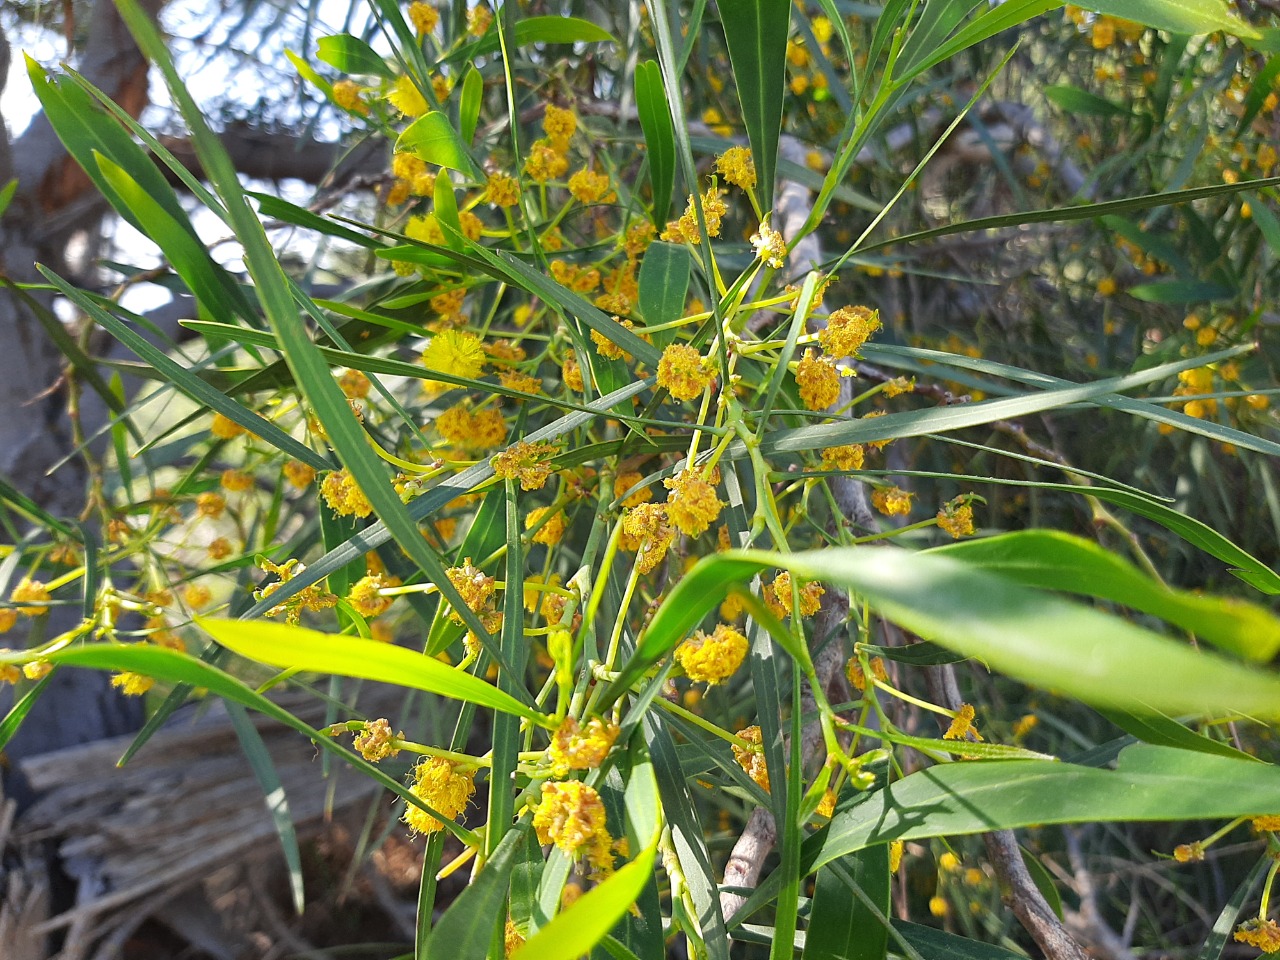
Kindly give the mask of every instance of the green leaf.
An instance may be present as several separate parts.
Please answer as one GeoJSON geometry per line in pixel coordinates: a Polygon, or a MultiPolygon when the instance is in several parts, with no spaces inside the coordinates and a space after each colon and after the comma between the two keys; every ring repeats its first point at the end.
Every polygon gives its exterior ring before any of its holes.
{"type": "Polygon", "coordinates": [[[803,960],[884,960],[888,947],[888,918],[891,907],[891,894],[888,845],[881,845],[864,849],[834,862],[819,870],[807,928],[803,960]],[[863,896],[852,895],[851,885],[855,885],[863,896]]]}
{"type": "Polygon", "coordinates": [[[719,8],[742,114],[758,176],[761,209],[768,210],[772,207],[785,86],[786,46],[789,35],[791,4],[788,0],[722,0],[719,8]]]}
{"type": "Polygon", "coordinates": [[[1238,295],[1237,291],[1223,285],[1197,280],[1170,280],[1136,285],[1125,290],[1128,295],[1146,302],[1165,304],[1178,304],[1224,300],[1229,300],[1238,295]]]}
{"type": "Polygon", "coordinates": [[[0,723],[0,751],[6,748],[39,698],[46,690],[53,676],[52,670],[45,677],[25,691],[21,697],[16,700],[8,712],[0,723]]]}
{"type": "Polygon", "coordinates": [[[1275,256],[1280,257],[1280,221],[1269,207],[1266,200],[1260,195],[1256,195],[1251,198],[1250,205],[1253,219],[1275,256]]]}
{"type": "Polygon", "coordinates": [[[967,658],[962,655],[928,642],[917,642],[898,647],[881,646],[870,644],[860,644],[860,649],[865,650],[871,656],[880,656],[886,659],[918,666],[934,666],[950,663],[961,662],[967,658]]]}
{"type": "Polygon", "coordinates": [[[1066,85],[1054,85],[1045,88],[1043,92],[1048,99],[1057,106],[1070,114],[1108,117],[1113,116],[1130,115],[1131,111],[1117,104],[1077,87],[1066,85]]]}
{"type": "MultiPolygon", "coordinates": [[[[649,59],[637,65],[635,75],[635,95],[638,114],[646,145],[650,180],[653,194],[652,220],[660,230],[665,224],[671,207],[676,165],[676,155],[673,124],[667,103],[666,93],[658,63],[649,59]]],[[[652,245],[646,253],[646,261],[652,249],[652,245]]],[[[643,280],[640,288],[643,296],[643,280]]]]}
{"type": "Polygon", "coordinates": [[[1092,0],[1082,5],[1085,9],[1139,23],[1175,34],[1197,35],[1211,33],[1221,30],[1235,36],[1247,39],[1260,39],[1262,35],[1259,30],[1232,14],[1224,0],[1092,0]]]}
{"type": "Polygon", "coordinates": [[[1108,600],[1161,618],[1243,658],[1268,663],[1280,649],[1280,621],[1263,608],[1231,598],[1216,598],[1171,589],[1143,574],[1126,561],[1090,541],[1056,531],[1031,530],[957,543],[934,549],[930,554],[955,557],[966,563],[1028,586],[1073,593],[1108,600]]]}
{"type": "Polygon", "coordinates": [[[297,837],[285,792],[271,755],[254,725],[249,719],[244,706],[234,702],[228,702],[226,706],[228,714],[251,769],[261,788],[277,834],[281,842],[289,879],[290,890],[295,910],[301,915],[305,907],[301,858],[297,837]]]}
{"type": "MultiPolygon", "coordinates": [[[[613,35],[596,24],[580,18],[556,16],[532,16],[517,21],[509,44],[517,48],[537,43],[574,43],[617,42],[613,35]]],[[[485,37],[474,43],[463,46],[446,58],[450,61],[468,60],[498,52],[501,45],[495,30],[491,29],[485,37]]]]}
{"type": "Polygon", "coordinates": [[[95,150],[93,155],[101,173],[116,197],[131,210],[139,222],[145,224],[144,233],[155,242],[205,310],[222,322],[233,322],[235,315],[225,302],[225,283],[202,241],[191,232],[189,221],[177,220],[119,165],[95,150]]]}
{"type": "Polygon", "coordinates": [[[1024,955],[987,943],[962,937],[920,924],[894,919],[891,927],[925,960],[1025,960],[1024,955]]]}
{"type": "MultiPolygon", "coordinates": [[[[1041,392],[1007,398],[888,414],[878,418],[844,421],[772,432],[761,444],[761,452],[767,454],[815,450],[835,445],[947,432],[1087,401],[1110,403],[1114,395],[1176,374],[1211,361],[1204,356],[1162,365],[1119,377],[1082,384],[1040,376],[1038,380],[1046,386],[1041,392]]],[[[1244,346],[1235,349],[1246,353],[1251,347],[1244,346]]]]}
{"type": "Polygon", "coordinates": [[[265,216],[290,223],[370,249],[381,249],[384,245],[379,241],[364,234],[343,226],[328,218],[323,217],[274,195],[250,191],[247,195],[257,201],[260,213],[265,216]]]}
{"type": "Polygon", "coordinates": [[[1062,6],[1064,0],[1009,0],[987,10],[962,28],[947,41],[930,49],[927,57],[917,62],[910,71],[901,71],[895,82],[901,85],[932,67],[949,59],[963,51],[1002,32],[1062,6]]]}
{"type": "Polygon", "coordinates": [[[198,617],[197,624],[219,643],[242,656],[279,668],[367,679],[413,688],[506,712],[541,723],[546,719],[539,713],[485,681],[433,658],[396,645],[354,637],[330,635],[288,624],[198,617]]]}
{"type": "Polygon", "coordinates": [[[528,827],[527,823],[508,832],[473,878],[435,924],[426,940],[418,945],[419,956],[447,956],[453,960],[486,960],[497,929],[505,920],[508,889],[528,827]]]}
{"type": "Polygon", "coordinates": [[[86,293],[74,287],[43,267],[38,267],[48,280],[98,324],[176,387],[198,403],[224,415],[268,443],[292,457],[321,470],[328,469],[331,465],[324,457],[302,444],[273,423],[242,406],[179,364],[131,327],[109,313],[86,293]]]}
{"type": "Polygon", "coordinates": [[[724,597],[728,584],[745,582],[761,570],[777,566],[803,578],[845,587],[859,595],[876,612],[924,638],[984,661],[994,670],[1090,704],[1173,714],[1241,713],[1266,718],[1280,716],[1280,676],[1197,650],[1109,614],[1042,592],[935,553],[914,553],[889,547],[854,547],[786,554],[734,550],[703,559],[677,583],[654,616],[635,653],[608,692],[616,697],[653,663],[670,651],[724,597]]]}
{"type": "Polygon", "coordinates": [[[15,195],[18,183],[17,179],[11,179],[0,191],[0,217],[4,214],[15,195]]]}
{"type": "Polygon", "coordinates": [[[1150,714],[1140,715],[1117,709],[1097,708],[1098,712],[1127,733],[1146,743],[1230,757],[1246,761],[1261,762],[1256,758],[1229,745],[1199,734],[1170,718],[1160,714],[1150,714]]]}
{"type": "MultiPolygon", "coordinates": [[[[1067,207],[1043,209],[981,218],[943,226],[881,241],[861,248],[859,252],[864,254],[887,247],[961,233],[1048,222],[1065,222],[1185,203],[1204,198],[1280,185],[1280,176],[1262,180],[1242,181],[1235,184],[1219,184],[1184,190],[1176,190],[1116,200],[1067,207]]],[[[1020,0],[1010,0],[990,12],[997,13],[1016,4],[1020,0]]],[[[1054,6],[1059,5],[1059,0],[1054,0],[1054,6]]]]}
{"type": "Polygon", "coordinates": [[[979,6],[981,0],[925,0],[920,14],[901,49],[895,69],[905,77],[913,76],[921,63],[942,44],[966,15],[979,6]]]}
{"type": "Polygon", "coordinates": [[[1272,865],[1273,861],[1269,856],[1263,856],[1257,862],[1223,908],[1215,922],[1196,960],[1219,960],[1227,943],[1232,940],[1232,935],[1237,924],[1245,903],[1251,898],[1253,890],[1272,865]]]}
{"type": "Polygon", "coordinates": [[[1035,855],[1024,847],[1019,845],[1022,860],[1034,884],[1059,920],[1063,920],[1063,909],[1060,894],[1050,873],[1035,855]]]}
{"type": "Polygon", "coordinates": [[[446,244],[455,250],[461,250],[461,228],[455,193],[452,182],[446,170],[442,170],[435,180],[433,195],[434,213],[440,225],[449,228],[443,231],[446,244]]]}
{"type": "Polygon", "coordinates": [[[397,79],[397,72],[363,40],[348,34],[338,34],[319,38],[318,43],[317,58],[344,73],[358,75],[374,75],[390,80],[397,79]]]}
{"type": "MultiPolygon", "coordinates": [[[[655,241],[647,249],[641,262],[638,281],[640,310],[647,326],[654,326],[679,319],[683,314],[691,276],[692,259],[686,247],[655,241]]],[[[652,335],[656,341],[665,346],[674,336],[674,331],[661,331],[652,335]]]]}
{"type": "Polygon", "coordinates": [[[866,847],[891,841],[979,833],[1041,824],[1218,819],[1267,814],[1280,809],[1280,767],[1142,744],[1122,750],[1115,771],[1048,761],[1002,761],[941,764],[913,774],[836,813],[828,826],[807,841],[806,858],[811,870],[866,847]]]}
{"type": "Polygon", "coordinates": [[[482,103],[484,87],[483,77],[473,64],[470,64],[463,79],[459,110],[459,131],[463,144],[469,144],[473,141],[482,103]]]}
{"type": "Polygon", "coordinates": [[[185,653],[139,644],[92,643],[66,648],[46,655],[46,659],[58,664],[101,670],[122,670],[135,672],[163,681],[204,689],[227,700],[246,706],[303,734],[320,748],[339,757],[364,775],[409,803],[440,819],[446,830],[465,842],[474,843],[476,839],[474,834],[445,817],[415,796],[400,782],[340,744],[332,736],[314,729],[289,712],[228,674],[185,653]]]}
{"type": "Polygon", "coordinates": [[[577,960],[602,940],[636,900],[651,877],[656,849],[656,836],[653,843],[643,849],[635,860],[625,865],[613,875],[584,895],[565,911],[557,915],[512,955],[512,960],[577,960]]]}
{"type": "Polygon", "coordinates": [[[270,328],[279,339],[290,372],[324,428],[333,447],[386,528],[398,544],[439,589],[498,664],[505,667],[500,651],[476,614],[467,607],[447,577],[438,555],[431,549],[391,485],[385,466],[369,448],[367,436],[303,324],[299,323],[293,288],[274,252],[262,226],[249,207],[233,163],[183,83],[157,27],[135,0],[117,0],[120,13],[142,51],[162,70],[168,88],[190,130],[195,149],[208,178],[224,201],[236,235],[245,250],[245,261],[270,328]]]}
{"type": "Polygon", "coordinates": [[[480,173],[468,153],[463,140],[451,124],[447,115],[440,111],[430,111],[405,128],[396,141],[395,150],[411,152],[426,162],[457,171],[472,177],[480,177],[480,173]]]}

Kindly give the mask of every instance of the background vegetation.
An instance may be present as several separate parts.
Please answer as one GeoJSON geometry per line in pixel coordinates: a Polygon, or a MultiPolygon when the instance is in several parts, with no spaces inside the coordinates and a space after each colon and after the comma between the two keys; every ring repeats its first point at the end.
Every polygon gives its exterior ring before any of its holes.
{"type": "Polygon", "coordinates": [[[1269,7],[1108,0],[1088,10],[1043,1],[846,4],[398,6],[389,0],[345,12],[246,7],[238,24],[185,22],[185,39],[165,43],[149,8],[123,0],[89,14],[13,8],[11,22],[62,28],[81,53],[74,69],[26,62],[40,110],[7,151],[5,340],[0,627],[19,638],[0,658],[14,702],[1,727],[23,811],[6,874],[11,948],[74,957],[142,950],[479,957],[1103,957],[1252,955],[1280,948],[1280,926],[1268,918],[1279,801],[1273,724],[1280,712],[1276,456],[1277,40],[1269,7]],[[252,861],[242,783],[207,796],[225,768],[204,767],[187,716],[224,713],[263,800],[280,878],[219,885],[210,868],[252,861]],[[180,761],[80,799],[54,774],[49,749],[124,732],[125,768],[188,742],[180,761]],[[80,886],[23,931],[15,892],[39,873],[35,839],[80,886]],[[202,99],[210,69],[262,98],[202,99]],[[157,876],[195,900],[148,904],[157,876]],[[148,68],[163,79],[166,110],[146,107],[148,68]]]}

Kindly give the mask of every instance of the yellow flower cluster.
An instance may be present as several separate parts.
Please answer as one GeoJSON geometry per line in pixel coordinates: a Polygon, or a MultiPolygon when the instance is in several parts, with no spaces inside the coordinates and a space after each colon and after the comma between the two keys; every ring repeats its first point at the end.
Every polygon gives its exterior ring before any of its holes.
{"type": "Polygon", "coordinates": [[[826,353],[833,358],[838,358],[855,355],[862,346],[881,326],[879,312],[863,306],[841,307],[829,315],[826,326],[818,335],[819,342],[826,353]]]}
{"type": "Polygon", "coordinates": [[[401,151],[394,154],[392,161],[392,172],[398,182],[404,185],[402,202],[411,194],[417,196],[430,196],[434,189],[436,175],[428,169],[427,164],[415,154],[401,151]]]}
{"type": "Polygon", "coordinates": [[[566,527],[566,520],[562,510],[549,507],[540,507],[530,511],[525,520],[525,529],[530,530],[542,524],[533,537],[533,542],[549,546],[554,546],[560,542],[563,537],[566,527]],[[550,514],[544,523],[543,518],[548,516],[550,514]]]}
{"type": "Polygon", "coordinates": [[[697,536],[705,532],[718,517],[725,503],[718,499],[714,485],[702,476],[700,471],[687,469],[664,481],[664,485],[670,490],[667,502],[667,513],[670,520],[679,530],[690,536],[697,536]]]}
{"type": "Polygon", "coordinates": [[[557,452],[554,444],[543,442],[534,442],[518,441],[505,450],[491,458],[491,464],[496,475],[501,479],[520,480],[521,490],[528,491],[541,489],[555,469],[548,458],[557,452]]]}
{"type": "Polygon", "coordinates": [[[787,247],[785,239],[781,233],[769,226],[767,216],[757,230],[750,238],[757,257],[770,267],[776,269],[780,269],[785,265],[787,254],[787,247]]]}
{"type": "Polygon", "coordinates": [[[569,141],[576,131],[578,121],[576,115],[571,109],[561,108],[549,103],[546,107],[543,123],[543,128],[551,142],[562,150],[567,147],[569,141]]]}
{"type": "Polygon", "coordinates": [[[610,188],[610,181],[607,175],[593,171],[585,167],[571,175],[567,183],[570,194],[581,203],[585,205],[603,202],[607,204],[616,200],[616,194],[610,188]]]}
{"type": "Polygon", "coordinates": [[[701,394],[712,382],[714,375],[697,349],[688,344],[674,343],[664,349],[657,368],[657,384],[668,391],[674,399],[682,401],[692,400],[701,394]]]}
{"type": "Polygon", "coordinates": [[[770,791],[770,780],[766,762],[762,748],[762,733],[759,725],[752,725],[738,732],[737,737],[747,742],[750,747],[742,747],[737,744],[732,744],[732,750],[735,760],[748,776],[766,792],[770,791]]]}
{"type": "Polygon", "coordinates": [[[243,470],[229,469],[223,471],[220,477],[220,485],[229,492],[243,492],[252,488],[254,484],[253,475],[243,470]]]}
{"type": "Polygon", "coordinates": [[[1241,924],[1234,932],[1233,939],[1238,942],[1246,943],[1259,949],[1266,954],[1272,954],[1280,952],[1280,926],[1274,920],[1259,918],[1253,918],[1241,924]]]}
{"type": "Polygon", "coordinates": [[[361,518],[369,516],[373,509],[371,504],[355,480],[347,470],[343,469],[328,474],[322,482],[320,490],[321,496],[332,510],[339,516],[354,516],[361,518]]]}
{"type": "Polygon", "coordinates": [[[886,397],[891,398],[898,396],[902,394],[914,392],[915,388],[915,377],[909,378],[901,376],[886,381],[883,386],[883,392],[886,397]]]}
{"type": "Polygon", "coordinates": [[[432,5],[421,0],[415,0],[410,5],[408,11],[409,20],[413,25],[419,36],[433,32],[438,24],[440,18],[438,10],[432,5]]]}
{"type": "MultiPolygon", "coordinates": [[[[678,220],[670,221],[660,236],[662,240],[675,243],[687,242],[699,245],[703,239],[699,230],[695,206],[697,199],[692,193],[688,198],[686,210],[678,220]]],[[[702,199],[702,210],[708,236],[717,238],[720,234],[721,221],[728,209],[727,204],[723,201],[721,192],[713,187],[708,189],[702,199]]]]}
{"type": "MultiPolygon", "coordinates": [[[[268,616],[285,614],[287,622],[297,624],[303,610],[320,610],[335,606],[338,598],[327,591],[321,583],[313,583],[269,610],[268,616]]],[[[255,600],[264,600],[276,593],[281,587],[306,570],[305,566],[295,559],[286,560],[283,564],[277,564],[265,558],[259,558],[259,565],[265,572],[274,573],[279,579],[254,591],[255,600]]],[[[196,608],[204,606],[211,598],[208,588],[201,585],[191,585],[184,598],[189,606],[196,608]],[[202,593],[197,597],[192,593],[197,589],[202,593]]]]}
{"type": "Polygon", "coordinates": [[[42,582],[24,578],[13,589],[10,596],[10,602],[18,607],[17,613],[30,617],[46,614],[49,610],[48,604],[51,600],[51,594],[47,586],[42,582]]]}
{"type": "Polygon", "coordinates": [[[467,33],[472,36],[481,37],[488,31],[493,19],[493,13],[489,8],[478,3],[467,11],[467,33]]]}
{"type": "MultiPolygon", "coordinates": [[[[765,604],[775,616],[781,617],[793,615],[792,578],[789,572],[784,571],[779,573],[764,593],[765,604]]],[[[804,583],[800,590],[800,614],[804,617],[814,616],[819,610],[821,598],[825,593],[825,589],[817,582],[804,583]]]]}
{"type": "Polygon", "coordinates": [[[344,110],[362,115],[366,115],[369,111],[369,105],[361,98],[365,88],[355,81],[348,79],[342,79],[333,84],[332,91],[334,103],[344,110]]]}
{"type": "Polygon", "coordinates": [[[1202,842],[1197,841],[1190,843],[1177,845],[1173,852],[1173,858],[1176,862],[1181,863],[1200,862],[1204,860],[1204,847],[1202,842]]]}
{"type": "Polygon", "coordinates": [[[887,516],[904,516],[910,513],[914,494],[894,486],[886,488],[878,488],[871,493],[871,503],[878,511],[887,516]]]}
{"type": "Polygon", "coordinates": [[[196,497],[197,515],[217,520],[224,512],[226,505],[225,499],[219,494],[215,492],[203,492],[196,497]]]}
{"type": "Polygon", "coordinates": [[[728,625],[720,622],[709,636],[702,631],[680,644],[674,655],[690,680],[714,685],[722,682],[734,674],[741,665],[749,649],[748,641],[743,635],[728,625]]]}
{"type": "MultiPolygon", "coordinates": [[[[478,615],[484,612],[493,599],[496,590],[495,579],[473,565],[469,556],[460,567],[452,567],[445,571],[448,579],[469,609],[478,615]]],[[[463,623],[463,617],[454,609],[450,614],[452,620],[459,624],[463,623]]]]}
{"type": "Polygon", "coordinates": [[[727,182],[747,191],[752,190],[757,183],[757,175],[750,149],[741,145],[730,148],[716,160],[715,169],[727,182]]]}
{"type": "Polygon", "coordinates": [[[456,404],[441,413],[436,419],[434,424],[438,433],[450,442],[467,449],[490,449],[499,445],[506,439],[507,425],[500,409],[490,407],[474,412],[462,404],[456,404]]]}
{"type": "Polygon", "coordinates": [[[353,748],[366,760],[372,763],[377,763],[384,759],[395,757],[401,750],[394,745],[394,740],[403,738],[403,732],[394,734],[387,718],[380,718],[366,722],[363,729],[353,739],[353,748]]]}
{"type": "Polygon", "coordinates": [[[590,720],[584,729],[574,717],[566,717],[554,735],[548,750],[548,757],[553,775],[559,778],[565,777],[572,770],[590,770],[599,768],[608,754],[619,734],[618,724],[597,717],[590,720]]]}
{"type": "Polygon", "coordinates": [[[111,685],[122,692],[126,696],[141,696],[148,692],[154,685],[154,678],[133,672],[126,671],[113,675],[111,685]]]}
{"type": "Polygon", "coordinates": [[[612,870],[612,839],[607,829],[607,818],[604,804],[595,789],[579,781],[544,782],[540,800],[534,813],[533,825],[540,843],[555,845],[571,857],[586,855],[592,866],[604,874],[612,870]]]}
{"type": "Polygon", "coordinates": [[[975,710],[973,706],[964,702],[956,712],[950,725],[943,735],[943,739],[950,740],[958,740],[967,739],[969,734],[973,734],[973,739],[979,741],[983,739],[976,728],[975,721],[975,710]]]}
{"type": "Polygon", "coordinates": [[[363,617],[372,618],[380,615],[392,606],[395,598],[382,595],[381,590],[391,585],[382,573],[373,573],[362,578],[353,585],[347,598],[353,609],[363,617]]]}
{"type": "Polygon", "coordinates": [[[520,198],[520,184],[515,178],[503,173],[493,173],[488,177],[486,186],[485,197],[488,202],[499,207],[507,208],[518,205],[520,198]]]}
{"type": "MultiPolygon", "coordinates": [[[[621,360],[629,364],[632,360],[632,356],[614,343],[608,336],[592,328],[589,335],[599,355],[605,359],[616,360],[621,360]]],[[[621,326],[628,330],[634,330],[634,323],[630,320],[622,319],[618,321],[621,326]]],[[[648,340],[647,335],[642,338],[648,340]]]]}
{"type": "MultiPolygon", "coordinates": [[[[618,474],[615,479],[613,488],[614,496],[618,497],[635,487],[643,481],[643,475],[636,471],[627,471],[618,474]]],[[[622,507],[631,508],[649,502],[653,499],[653,491],[647,486],[638,489],[621,502],[622,507]]]]}
{"type": "Polygon", "coordinates": [[[850,444],[821,449],[821,469],[826,470],[842,470],[847,471],[860,470],[863,466],[865,458],[865,452],[863,446],[859,444],[850,444]]]}
{"type": "Polygon", "coordinates": [[[826,410],[838,400],[840,393],[840,377],[835,367],[835,360],[828,356],[815,356],[812,350],[807,350],[797,365],[795,376],[801,400],[808,410],[826,410]]]}
{"type": "MultiPolygon", "coordinates": [[[[450,820],[454,820],[462,813],[475,791],[473,771],[457,772],[455,764],[441,758],[427,757],[414,768],[414,782],[409,788],[410,793],[450,820]]],[[[443,823],[435,817],[414,805],[407,805],[402,819],[414,833],[431,834],[443,829],[443,823]]]]}
{"type": "Polygon", "coordinates": [[[415,118],[420,117],[428,112],[429,106],[424,96],[412,79],[408,75],[403,75],[398,78],[390,91],[385,95],[385,99],[402,114],[415,118]]]}
{"type": "Polygon", "coordinates": [[[480,375],[486,362],[486,356],[481,339],[472,333],[458,330],[446,330],[434,335],[421,355],[422,362],[430,370],[454,376],[474,379],[480,375]]]}
{"type": "MultiPolygon", "coordinates": [[[[853,657],[848,662],[846,669],[846,675],[852,687],[859,691],[865,691],[867,684],[867,679],[857,657],[853,657]]],[[[875,679],[881,682],[888,682],[888,674],[883,659],[879,657],[873,657],[870,662],[871,673],[875,679]]]]}
{"type": "Polygon", "coordinates": [[[974,534],[974,524],[973,511],[971,503],[957,499],[944,504],[937,514],[936,518],[938,527],[956,539],[974,534]]]}
{"type": "Polygon", "coordinates": [[[666,505],[646,503],[633,508],[623,517],[621,546],[624,550],[637,550],[637,567],[641,573],[648,573],[664,558],[675,537],[675,532],[669,522],[666,505]]]}
{"type": "Polygon", "coordinates": [[[579,393],[584,392],[585,388],[582,370],[575,354],[571,352],[566,354],[561,367],[561,377],[563,384],[571,390],[579,393]]]}
{"type": "Polygon", "coordinates": [[[547,142],[539,140],[532,143],[524,168],[525,173],[535,182],[543,183],[560,178],[567,172],[569,164],[567,157],[547,142]]]}
{"type": "Polygon", "coordinates": [[[215,437],[219,439],[229,440],[247,432],[245,428],[221,413],[215,413],[209,432],[215,437]]]}

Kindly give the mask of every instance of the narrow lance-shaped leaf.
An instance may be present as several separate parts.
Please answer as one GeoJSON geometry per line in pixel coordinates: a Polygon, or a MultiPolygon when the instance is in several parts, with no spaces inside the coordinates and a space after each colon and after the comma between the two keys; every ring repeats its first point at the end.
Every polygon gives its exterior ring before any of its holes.
{"type": "Polygon", "coordinates": [[[635,75],[635,93],[638,116],[645,139],[653,198],[652,218],[655,226],[662,228],[670,211],[676,166],[676,156],[674,131],[659,65],[650,59],[637,65],[635,75]]]}
{"type": "Polygon", "coordinates": [[[772,203],[785,88],[786,49],[790,26],[791,0],[721,0],[719,7],[743,118],[758,175],[761,209],[771,209],[772,203]]]}
{"type": "Polygon", "coordinates": [[[1280,717],[1280,676],[1192,648],[1109,614],[1038,591],[947,557],[886,547],[854,547],[786,554],[734,550],[701,560],[672,590],[652,620],[635,653],[609,691],[617,697],[650,665],[676,646],[723,597],[729,584],[746,582],[758,571],[777,566],[803,578],[846,587],[860,596],[875,611],[928,640],[986,662],[993,670],[1095,705],[1178,714],[1240,713],[1265,718],[1280,717]]]}
{"type": "Polygon", "coordinates": [[[367,679],[413,688],[503,711],[541,723],[542,715],[485,681],[418,652],[390,644],[348,636],[329,635],[301,627],[271,622],[198,618],[199,625],[222,645],[244,656],[276,667],[367,679]]]}
{"type": "Polygon", "coordinates": [[[1262,662],[1270,661],[1280,649],[1280,622],[1265,609],[1233,599],[1220,599],[1168,588],[1092,542],[1051,530],[1031,530],[947,545],[929,552],[933,555],[954,557],[974,566],[1030,586],[1105,599],[1165,619],[1238,656],[1262,662]]]}

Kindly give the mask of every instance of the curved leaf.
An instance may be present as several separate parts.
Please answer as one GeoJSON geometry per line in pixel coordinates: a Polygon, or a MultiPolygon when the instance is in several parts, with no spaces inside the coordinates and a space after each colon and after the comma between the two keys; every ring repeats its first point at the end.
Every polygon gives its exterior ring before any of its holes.
{"type": "Polygon", "coordinates": [[[217,642],[243,656],[275,667],[367,679],[414,688],[510,713],[541,723],[544,719],[541,714],[483,680],[417,652],[390,644],[348,636],[329,635],[301,627],[258,621],[198,618],[197,623],[217,642]]]}
{"type": "Polygon", "coordinates": [[[396,79],[396,71],[363,40],[348,34],[340,34],[318,38],[317,58],[346,74],[365,75],[374,75],[390,80],[396,79]]]}
{"type": "Polygon", "coordinates": [[[1280,649],[1280,622],[1263,608],[1231,598],[1215,598],[1169,588],[1143,574],[1127,562],[1094,543],[1058,531],[1030,530],[938,547],[929,554],[956,557],[966,563],[1029,586],[1095,597],[1108,600],[1161,618],[1239,656],[1262,662],[1270,661],[1280,649]]]}
{"type": "Polygon", "coordinates": [[[757,172],[761,209],[771,210],[785,87],[786,47],[789,34],[791,5],[790,0],[721,0],[719,8],[740,105],[757,172]]]}
{"type": "Polygon", "coordinates": [[[1041,824],[1093,822],[1223,819],[1271,813],[1280,809],[1280,767],[1143,744],[1122,750],[1115,771],[1047,761],[1004,761],[943,764],[912,774],[837,812],[829,825],[806,842],[806,862],[810,870],[866,847],[891,841],[977,833],[1041,824]]]}
{"type": "Polygon", "coordinates": [[[395,150],[412,152],[425,162],[455,170],[470,176],[477,176],[478,172],[465,147],[463,140],[451,124],[447,115],[440,111],[430,111],[406,127],[396,140],[395,150]]]}
{"type": "Polygon", "coordinates": [[[1085,703],[1143,712],[1198,715],[1237,712],[1264,718],[1280,717],[1280,675],[1197,650],[1106,613],[1034,589],[936,553],[916,553],[888,547],[854,547],[786,554],[757,551],[730,551],[701,560],[671,591],[608,693],[616,698],[646,669],[673,648],[720,602],[730,584],[745,582],[762,569],[781,568],[805,578],[843,586],[860,595],[873,610],[924,638],[980,660],[1015,679],[1075,697],[1085,703]]]}
{"type": "MultiPolygon", "coordinates": [[[[659,65],[650,59],[637,65],[634,80],[637,110],[646,145],[653,198],[652,220],[659,227],[663,226],[670,210],[675,177],[676,159],[674,131],[659,65]]],[[[652,318],[647,318],[650,323],[659,322],[652,318]]],[[[641,289],[643,300],[643,279],[641,289]]],[[[646,263],[650,254],[646,253],[646,263]]]]}

